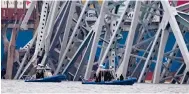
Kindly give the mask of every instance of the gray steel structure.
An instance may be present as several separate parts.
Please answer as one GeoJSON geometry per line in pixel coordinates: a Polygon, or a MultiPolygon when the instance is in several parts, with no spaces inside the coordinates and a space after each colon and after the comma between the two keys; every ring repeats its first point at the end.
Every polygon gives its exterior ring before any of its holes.
{"type": "MultiPolygon", "coordinates": [[[[130,0],[122,1],[102,1],[102,5],[97,1],[89,1],[87,0],[84,5],[81,1],[43,1],[39,25],[33,38],[22,50],[25,50],[25,54],[22,59],[19,67],[14,79],[21,79],[27,76],[31,76],[35,74],[37,64],[48,65],[54,71],[54,75],[60,74],[64,74],[69,78],[67,80],[78,81],[81,76],[87,79],[92,78],[92,75],[95,71],[98,75],[100,69],[100,65],[109,62],[109,66],[111,66],[115,72],[114,76],[116,80],[122,74],[125,78],[130,76],[137,77],[139,83],[145,82],[145,79],[152,63],[155,63],[155,70],[154,70],[152,83],[164,83],[167,79],[171,79],[170,83],[189,84],[189,54],[188,49],[189,40],[184,37],[188,31],[189,23],[189,16],[185,10],[189,7],[189,3],[179,6],[171,6],[167,0],[157,1],[134,1],[130,0]],[[171,51],[165,52],[165,48],[170,32],[173,32],[176,41],[171,51]],[[175,60],[182,64],[174,75],[170,75],[170,67],[175,60]],[[117,42],[123,37],[121,32],[126,30],[127,27],[129,29],[125,44],[121,45],[117,42]],[[87,20],[89,10],[90,11],[95,11],[94,18],[96,19],[87,20]],[[134,10],[131,22],[127,21],[129,20],[128,13],[132,10],[134,10]],[[117,12],[118,6],[122,6],[124,10],[123,10],[120,16],[117,12]],[[96,54],[98,48],[101,48],[99,58],[95,61],[96,54]],[[155,15],[161,19],[157,22],[152,22],[155,15]],[[98,64],[98,69],[94,69],[92,68],[98,64]],[[179,51],[182,56],[178,57],[179,51]],[[164,58],[168,58],[165,63],[164,58]],[[98,45],[101,41],[102,45],[98,45]],[[142,55],[138,54],[142,52],[142,55]]],[[[26,29],[27,18],[28,18],[36,3],[36,1],[32,1],[32,5],[29,9],[20,28],[26,29]]]]}

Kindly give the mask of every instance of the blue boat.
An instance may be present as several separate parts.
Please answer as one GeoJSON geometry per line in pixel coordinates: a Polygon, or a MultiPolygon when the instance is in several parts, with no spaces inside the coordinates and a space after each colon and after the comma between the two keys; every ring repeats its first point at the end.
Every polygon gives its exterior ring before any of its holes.
{"type": "Polygon", "coordinates": [[[35,79],[25,80],[25,82],[61,82],[62,80],[66,80],[66,76],[64,75],[57,75],[55,76],[47,77],[39,79],[35,79]]]}
{"type": "Polygon", "coordinates": [[[98,82],[88,81],[82,80],[82,84],[90,84],[103,85],[132,85],[138,80],[135,78],[129,78],[125,80],[121,80],[109,81],[104,81],[98,82]]]}

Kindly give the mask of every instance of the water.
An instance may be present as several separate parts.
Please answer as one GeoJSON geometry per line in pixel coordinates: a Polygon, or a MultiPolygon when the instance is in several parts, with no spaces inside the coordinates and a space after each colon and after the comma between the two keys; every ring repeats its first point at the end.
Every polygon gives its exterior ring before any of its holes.
{"type": "Polygon", "coordinates": [[[189,93],[189,85],[185,85],[165,84],[139,84],[137,83],[132,86],[128,86],[110,85],[82,85],[81,82],[69,82],[69,81],[58,83],[27,83],[22,80],[1,80],[1,93],[189,93]]]}

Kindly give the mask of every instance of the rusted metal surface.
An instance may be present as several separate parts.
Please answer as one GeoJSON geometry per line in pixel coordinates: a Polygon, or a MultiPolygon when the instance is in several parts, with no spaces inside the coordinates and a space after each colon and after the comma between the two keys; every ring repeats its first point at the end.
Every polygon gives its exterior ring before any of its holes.
{"type": "MultiPolygon", "coordinates": [[[[13,18],[16,18],[12,15],[14,14],[14,9],[8,8],[1,8],[1,12],[2,10],[1,15],[1,20],[16,20],[13,18]]],[[[24,14],[25,14],[24,9],[17,9],[18,19],[20,19],[23,13],[24,14]]],[[[32,14],[33,15],[31,15],[29,20],[32,21],[35,19],[35,15],[36,15],[34,11],[32,14]]],[[[27,12],[27,9],[26,10],[27,12]]]]}
{"type": "MultiPolygon", "coordinates": [[[[17,58],[16,53],[15,47],[16,39],[19,29],[19,27],[16,27],[16,23],[18,22],[18,18],[20,18],[19,22],[19,26],[20,25],[24,16],[24,14],[23,14],[20,16],[18,15],[17,10],[17,4],[15,3],[14,15],[13,13],[15,20],[15,24],[13,25],[15,25],[12,31],[11,37],[8,48],[7,64],[6,73],[6,78],[8,79],[12,79],[13,65],[13,64],[14,63],[16,56],[17,58]]],[[[14,1],[16,2],[18,1],[14,1]]]]}

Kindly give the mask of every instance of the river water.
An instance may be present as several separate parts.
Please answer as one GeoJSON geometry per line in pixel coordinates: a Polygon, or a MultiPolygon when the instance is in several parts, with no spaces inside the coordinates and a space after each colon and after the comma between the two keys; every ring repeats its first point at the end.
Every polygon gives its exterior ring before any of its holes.
{"type": "Polygon", "coordinates": [[[82,85],[81,82],[76,82],[64,81],[60,83],[27,83],[22,80],[1,80],[1,93],[187,93],[189,94],[189,85],[168,84],[141,84],[137,83],[131,86],[127,86],[111,85],[82,85]]]}

